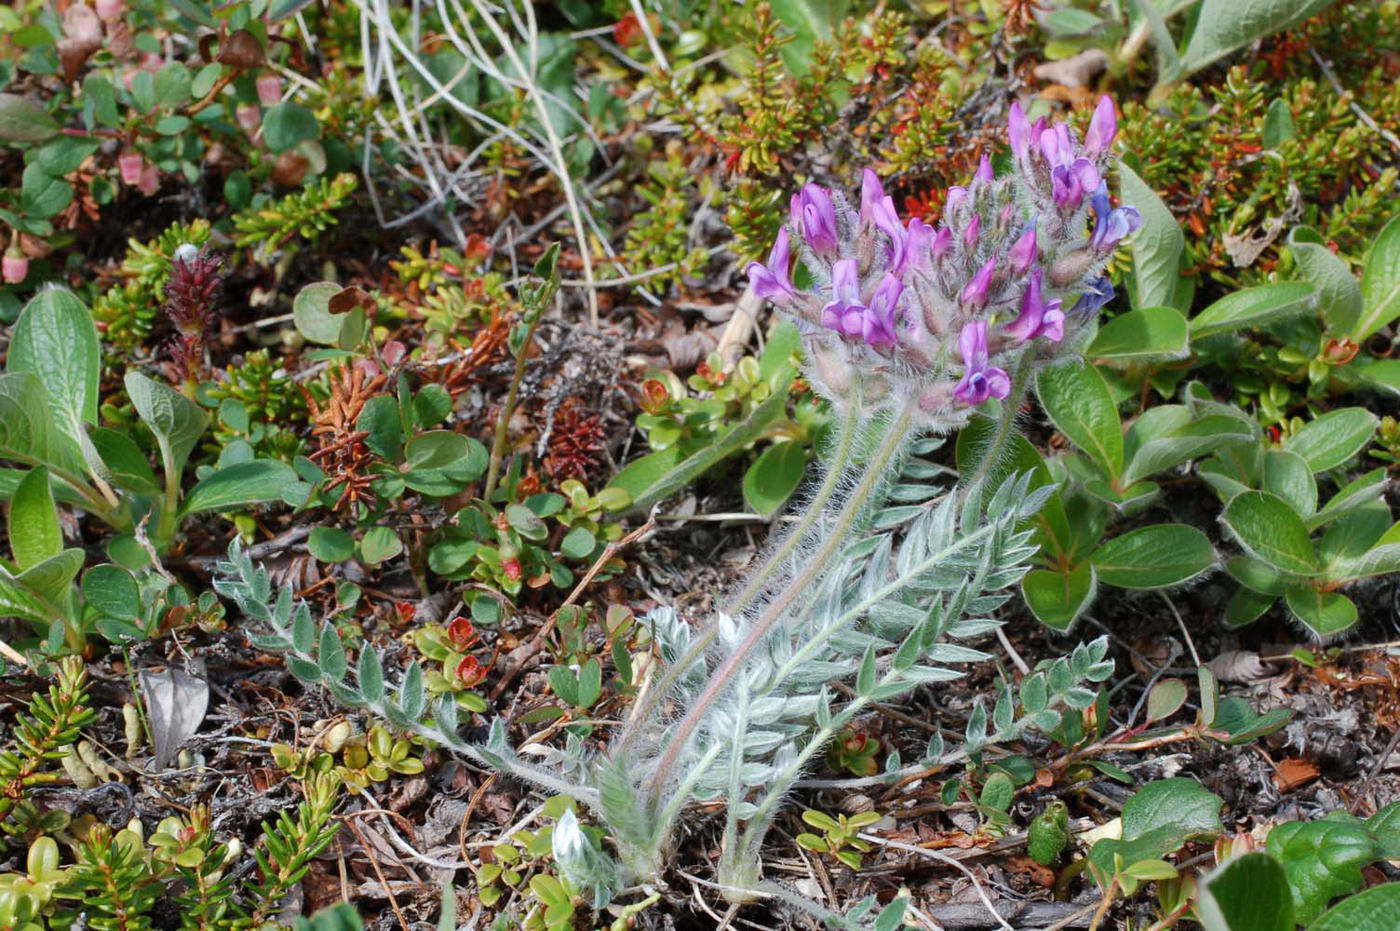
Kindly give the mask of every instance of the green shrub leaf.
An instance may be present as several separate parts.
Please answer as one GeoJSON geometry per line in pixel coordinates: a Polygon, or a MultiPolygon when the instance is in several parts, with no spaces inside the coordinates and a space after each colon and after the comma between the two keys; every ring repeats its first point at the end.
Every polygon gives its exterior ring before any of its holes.
{"type": "Polygon", "coordinates": [[[1188,323],[1182,313],[1171,307],[1146,307],[1115,316],[1101,327],[1086,352],[1089,356],[1115,363],[1130,363],[1156,359],[1185,357],[1189,351],[1188,323]]]}
{"type": "Polygon", "coordinates": [[[1265,491],[1247,491],[1234,496],[1225,507],[1221,520],[1245,549],[1253,556],[1284,573],[1299,576],[1311,575],[1318,570],[1317,556],[1302,518],[1282,498],[1265,491]]]}
{"type": "Polygon", "coordinates": [[[285,500],[300,480],[295,471],[287,464],[276,460],[260,459],[229,466],[214,472],[191,489],[183,503],[181,513],[186,515],[203,511],[223,511],[251,505],[285,500]]]}
{"type": "Polygon", "coordinates": [[[1356,891],[1362,884],[1361,868],[1379,857],[1378,845],[1368,830],[1359,823],[1328,819],[1313,822],[1287,822],[1270,830],[1266,843],[1267,852],[1282,865],[1288,877],[1297,921],[1306,924],[1318,917],[1333,898],[1356,891]]]}
{"type": "Polygon", "coordinates": [[[86,306],[71,292],[61,289],[41,291],[26,305],[13,329],[6,366],[7,372],[28,372],[37,377],[46,393],[55,433],[65,439],[66,455],[73,464],[84,462],[81,451],[88,445],[84,426],[96,423],[100,353],[95,326],[86,306]]]}
{"type": "Polygon", "coordinates": [[[1066,632],[1094,599],[1096,587],[1094,568],[1087,562],[1077,563],[1069,572],[1044,569],[1031,570],[1022,580],[1021,589],[1024,600],[1038,620],[1057,631],[1066,632]]]}
{"type": "Polygon", "coordinates": [[[1387,223],[1373,244],[1364,267],[1361,284],[1363,310],[1351,332],[1351,339],[1359,344],[1400,315],[1400,216],[1395,216],[1387,223]]]}
{"type": "Polygon", "coordinates": [[[1058,430],[1099,465],[1110,478],[1118,478],[1123,466],[1123,436],[1117,410],[1106,382],[1096,369],[1085,361],[1044,369],[1037,379],[1037,389],[1042,405],[1058,430]]]}
{"type": "Polygon", "coordinates": [[[1393,931],[1396,923],[1396,916],[1400,914],[1400,881],[1376,886],[1349,897],[1331,909],[1309,927],[1307,931],[1393,931]]]}
{"type": "Polygon", "coordinates": [[[8,529],[10,547],[17,566],[21,571],[59,554],[63,548],[62,533],[51,489],[48,469],[37,467],[28,472],[14,491],[9,504],[8,529]]]}
{"type": "Polygon", "coordinates": [[[1190,322],[1192,337],[1197,338],[1256,326],[1304,313],[1314,308],[1317,297],[1317,287],[1309,282],[1283,282],[1232,291],[1197,314],[1190,322]]]}
{"type": "Polygon", "coordinates": [[[1138,528],[1107,541],[1095,550],[1090,559],[1099,580],[1114,587],[1141,590],[1163,588],[1183,583],[1210,569],[1215,564],[1216,556],[1207,536],[1196,528],[1181,524],[1163,524],[1138,528]]]}
{"type": "Polygon", "coordinates": [[[803,444],[794,442],[784,442],[771,445],[761,453],[744,474],[742,488],[745,502],[750,509],[766,518],[779,510],[801,483],[805,471],[806,461],[803,444]]]}
{"type": "Polygon", "coordinates": [[[1331,411],[1309,422],[1285,442],[1284,448],[1302,457],[1315,473],[1338,467],[1351,459],[1366,446],[1374,435],[1379,422],[1375,414],[1361,407],[1349,407],[1331,411]]]}
{"type": "Polygon", "coordinates": [[[1255,852],[1231,859],[1205,877],[1201,884],[1197,910],[1205,931],[1293,931],[1296,927],[1287,877],[1281,865],[1267,854],[1255,852]]]}

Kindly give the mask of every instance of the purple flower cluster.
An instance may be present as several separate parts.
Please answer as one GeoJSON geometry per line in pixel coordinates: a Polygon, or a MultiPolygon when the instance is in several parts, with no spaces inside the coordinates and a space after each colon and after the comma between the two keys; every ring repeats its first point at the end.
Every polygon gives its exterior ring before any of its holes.
{"type": "Polygon", "coordinates": [[[1047,362],[1074,349],[1073,335],[1114,293],[1102,270],[1119,243],[1141,225],[1136,208],[1111,204],[1105,179],[1117,126],[1112,101],[1102,98],[1082,142],[1068,125],[1028,120],[1018,103],[1012,103],[1007,127],[1014,170],[998,178],[985,155],[969,184],[948,189],[943,215],[935,227],[913,217],[904,223],[874,170],[864,170],[858,206],[851,205],[843,195],[809,183],[791,198],[788,224],[779,233],[766,263],[752,263],[747,269],[754,292],[800,320],[814,358],[814,382],[835,398],[846,381],[833,373],[856,374],[917,392],[921,407],[931,415],[949,415],[1011,392],[1008,365],[1028,353],[1047,362]],[[792,254],[795,249],[811,283],[799,288],[793,281],[792,254]]]}

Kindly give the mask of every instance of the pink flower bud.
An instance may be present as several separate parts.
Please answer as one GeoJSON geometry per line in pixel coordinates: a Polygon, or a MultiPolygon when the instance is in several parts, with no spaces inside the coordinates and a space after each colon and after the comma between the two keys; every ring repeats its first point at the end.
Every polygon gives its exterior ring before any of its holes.
{"type": "Polygon", "coordinates": [[[407,348],[404,343],[396,340],[390,340],[383,345],[381,352],[382,357],[385,364],[391,367],[397,366],[400,361],[407,355],[407,348]]]}
{"type": "Polygon", "coordinates": [[[235,111],[235,118],[237,123],[249,136],[256,132],[261,122],[261,110],[256,104],[239,104],[235,111]]]}
{"type": "Polygon", "coordinates": [[[265,106],[274,106],[281,102],[282,90],[282,82],[280,76],[271,72],[267,72],[260,75],[255,81],[259,102],[265,106]]]}
{"type": "Polygon", "coordinates": [[[29,258],[22,253],[7,251],[3,257],[2,263],[3,281],[9,284],[19,284],[28,276],[29,258]]]}
{"type": "Polygon", "coordinates": [[[100,19],[107,21],[115,20],[121,17],[125,11],[125,5],[123,0],[95,0],[95,11],[100,19]]]}
{"type": "Polygon", "coordinates": [[[127,150],[119,154],[118,161],[121,182],[128,185],[135,185],[140,183],[145,162],[144,158],[140,153],[133,150],[127,150]]]}
{"type": "Polygon", "coordinates": [[[160,180],[159,173],[155,166],[150,164],[146,164],[141,171],[139,182],[137,186],[142,193],[148,196],[152,195],[157,192],[160,186],[160,180]]]}

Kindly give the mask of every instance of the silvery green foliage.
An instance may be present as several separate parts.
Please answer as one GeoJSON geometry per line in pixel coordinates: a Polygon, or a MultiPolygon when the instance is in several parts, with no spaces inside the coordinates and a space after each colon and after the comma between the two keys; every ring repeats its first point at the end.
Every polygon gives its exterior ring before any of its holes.
{"type": "MultiPolygon", "coordinates": [[[[275,593],[268,577],[235,543],[219,569],[216,590],[269,630],[256,645],[287,652],[290,670],[304,682],[324,685],[336,698],[486,766],[575,798],[602,824],[620,860],[614,865],[575,823],[556,835],[556,855],[569,878],[602,902],[618,887],[661,876],[672,852],[680,816],[695,800],[726,800],[720,883],[734,900],[768,894],[841,925],[861,928],[897,920],[864,902],[844,919],[762,883],[758,872],[764,838],[786,797],[828,741],[871,704],[960,677],[964,666],[989,657],[965,642],[994,630],[993,614],[1034,555],[1027,523],[1050,490],[1030,490],[1028,477],[1013,478],[992,492],[959,494],[938,467],[915,457],[937,448],[893,414],[851,432],[849,449],[836,442],[829,496],[818,491],[791,534],[777,541],[754,582],[722,603],[728,607],[708,627],[694,628],[665,608],[647,616],[662,660],[612,745],[594,754],[577,738],[554,750],[543,765],[522,760],[509,748],[501,721],[493,721],[486,743],[473,745],[458,737],[457,708],[449,698],[429,705],[420,667],[412,663],[392,689],[377,651],[365,646],[353,671],[332,625],[316,625],[306,604],[295,601],[289,587],[275,593]],[[849,681],[855,696],[841,695],[830,686],[849,681]]],[[[948,749],[935,738],[920,763],[953,764],[1030,729],[1052,729],[1063,707],[1084,707],[1094,699],[1084,682],[1107,678],[1106,643],[1098,641],[1024,679],[1017,697],[1006,687],[988,708],[979,702],[970,717],[965,747],[948,749]]]]}
{"type": "Polygon", "coordinates": [[[594,908],[601,908],[609,902],[618,884],[618,873],[615,862],[600,850],[585,832],[573,811],[569,809],[560,817],[551,835],[553,858],[562,875],[579,888],[592,890],[594,908]]]}

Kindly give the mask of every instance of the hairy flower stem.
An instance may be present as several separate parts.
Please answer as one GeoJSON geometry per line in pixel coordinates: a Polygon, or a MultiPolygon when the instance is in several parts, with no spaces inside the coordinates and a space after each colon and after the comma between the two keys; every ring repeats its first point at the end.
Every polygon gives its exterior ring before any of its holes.
{"type": "Polygon", "coordinates": [[[1001,403],[1001,409],[990,441],[982,452],[982,457],[970,479],[963,481],[961,493],[964,497],[970,493],[984,494],[982,486],[1005,454],[1007,446],[1013,434],[1013,428],[1031,383],[1034,354],[1033,348],[1027,348],[1020,357],[1012,375],[1012,385],[1010,393],[1001,403]]]}
{"type": "Polygon", "coordinates": [[[669,784],[671,773],[688,744],[689,739],[714,703],[732,683],[735,675],[787,614],[793,603],[807,593],[838,551],[849,543],[848,537],[867,508],[872,497],[888,478],[892,464],[908,442],[911,423],[917,408],[917,399],[908,399],[891,421],[879,446],[866,464],[862,478],[850,495],[842,502],[834,523],[825,529],[822,543],[805,562],[804,566],[768,604],[741,642],[710,675],[705,687],[678,723],[667,733],[667,745],[651,777],[647,809],[655,813],[660,790],[669,784]]]}
{"type": "MultiPolygon", "coordinates": [[[[762,591],[762,587],[781,569],[810,532],[837,488],[851,461],[860,418],[858,389],[841,423],[834,448],[822,482],[806,506],[800,520],[787,533],[777,547],[770,551],[742,589],[725,604],[725,613],[732,617],[747,608],[762,591]]],[[[719,627],[717,618],[697,635],[685,652],[673,663],[669,664],[633,708],[618,742],[618,753],[627,753],[637,734],[684,674],[701,659],[716,637],[719,627]]]]}

